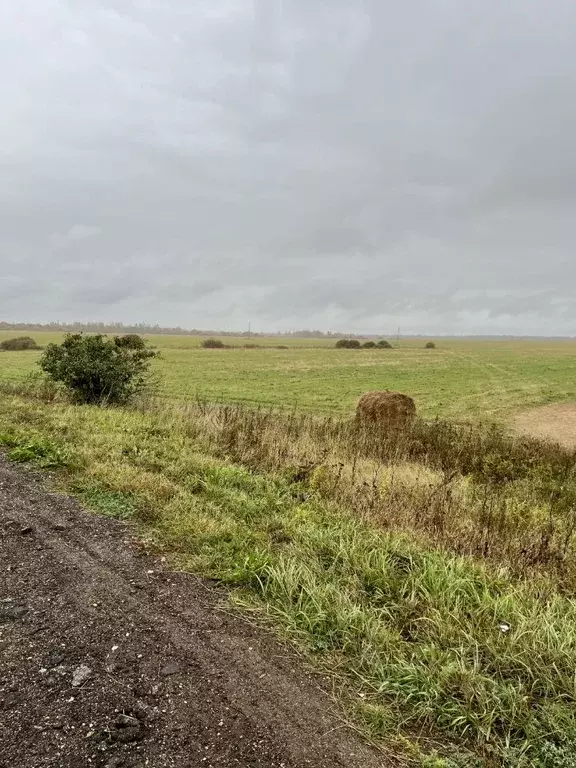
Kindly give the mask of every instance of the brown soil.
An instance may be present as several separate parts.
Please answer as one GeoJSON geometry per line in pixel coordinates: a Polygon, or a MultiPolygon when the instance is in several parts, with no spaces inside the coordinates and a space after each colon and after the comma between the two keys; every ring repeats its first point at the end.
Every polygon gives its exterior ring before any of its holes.
{"type": "Polygon", "coordinates": [[[555,441],[569,448],[576,448],[576,404],[557,404],[539,407],[520,414],[514,418],[514,426],[519,432],[543,439],[555,441]]]}
{"type": "Polygon", "coordinates": [[[292,654],[262,631],[222,608],[224,593],[191,576],[168,571],[161,561],[142,553],[130,527],[86,512],[72,498],[48,492],[40,475],[7,464],[0,456],[0,768],[85,768],[89,766],[112,768],[231,768],[303,768],[375,768],[390,764],[380,754],[367,746],[335,715],[332,700],[292,654]]]}

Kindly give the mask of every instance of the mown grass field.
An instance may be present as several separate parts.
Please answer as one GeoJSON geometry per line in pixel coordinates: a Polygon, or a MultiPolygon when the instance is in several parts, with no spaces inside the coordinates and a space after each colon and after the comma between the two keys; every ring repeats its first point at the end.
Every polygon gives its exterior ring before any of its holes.
{"type": "MultiPolygon", "coordinates": [[[[155,365],[160,380],[161,396],[181,402],[197,400],[246,403],[336,414],[351,414],[359,396],[365,391],[386,388],[405,392],[415,397],[420,412],[427,417],[446,417],[454,419],[505,419],[515,412],[546,403],[576,400],[576,341],[512,341],[438,340],[436,350],[425,350],[423,339],[400,340],[400,347],[392,350],[335,350],[331,341],[314,339],[255,338],[251,342],[263,346],[256,349],[245,349],[246,338],[222,338],[234,348],[221,350],[200,349],[201,338],[184,336],[150,336],[149,341],[163,353],[155,365]],[[289,349],[276,349],[283,344],[289,349]]],[[[0,353],[0,380],[20,380],[33,370],[39,353],[31,352],[0,353]]],[[[62,334],[31,333],[41,346],[62,339],[62,334]]],[[[0,340],[22,334],[18,332],[1,332],[0,340]]]]}

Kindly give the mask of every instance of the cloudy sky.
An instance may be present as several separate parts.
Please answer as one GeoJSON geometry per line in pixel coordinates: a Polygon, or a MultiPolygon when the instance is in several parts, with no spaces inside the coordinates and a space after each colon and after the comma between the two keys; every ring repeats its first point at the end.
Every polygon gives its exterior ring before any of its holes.
{"type": "Polygon", "coordinates": [[[127,0],[20,0],[0,6],[0,320],[123,320],[209,328],[270,330],[309,327],[357,332],[470,333],[576,334],[576,2],[570,0],[127,0]]]}

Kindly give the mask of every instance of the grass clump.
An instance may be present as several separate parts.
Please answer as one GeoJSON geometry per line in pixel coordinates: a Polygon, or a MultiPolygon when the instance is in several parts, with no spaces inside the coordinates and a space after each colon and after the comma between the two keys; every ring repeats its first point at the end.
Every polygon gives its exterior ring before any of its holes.
{"type": "MultiPolygon", "coordinates": [[[[576,729],[576,603],[569,593],[570,568],[563,576],[555,568],[514,571],[517,552],[506,542],[497,550],[494,507],[491,524],[489,506],[502,496],[525,506],[505,523],[519,516],[518,530],[539,539],[548,516],[544,491],[531,497],[527,489],[535,477],[559,477],[571,467],[568,456],[543,447],[506,443],[505,436],[488,433],[449,440],[441,425],[419,426],[410,438],[384,440],[349,424],[200,404],[184,409],[123,410],[41,403],[16,397],[0,399],[0,422],[8,435],[41,435],[47,442],[63,438],[74,459],[65,480],[86,500],[106,514],[137,520],[151,542],[181,566],[231,584],[235,601],[267,618],[308,652],[318,665],[336,677],[346,706],[368,731],[436,768],[460,768],[481,765],[514,768],[568,768],[575,757],[576,729]],[[464,536],[476,531],[480,542],[488,529],[495,538],[485,557],[480,546],[464,556],[464,536]],[[523,459],[522,467],[514,477],[503,459],[523,459]],[[471,446],[485,451],[485,462],[470,461],[471,446]]],[[[569,506],[558,486],[557,501],[569,506]]],[[[508,527],[499,533],[503,540],[513,528],[508,527]]]]}
{"type": "Polygon", "coordinates": [[[137,497],[134,493],[108,489],[104,485],[93,480],[90,476],[76,475],[70,484],[70,490],[88,506],[104,516],[126,521],[136,519],[142,506],[137,497]]]}
{"type": "Polygon", "coordinates": [[[60,468],[67,467],[70,463],[70,453],[66,446],[58,444],[42,435],[29,434],[25,431],[19,433],[15,432],[0,434],[0,445],[8,449],[7,455],[9,460],[20,463],[31,463],[45,469],[60,468]]]}

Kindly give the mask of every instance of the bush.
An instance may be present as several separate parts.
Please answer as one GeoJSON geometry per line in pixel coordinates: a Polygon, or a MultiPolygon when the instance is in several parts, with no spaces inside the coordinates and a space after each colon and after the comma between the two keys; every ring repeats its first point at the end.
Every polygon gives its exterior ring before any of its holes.
{"type": "Polygon", "coordinates": [[[145,341],[139,335],[116,336],[110,339],[100,334],[88,336],[81,334],[67,334],[63,344],[49,344],[39,363],[42,369],[52,381],[63,383],[77,403],[116,404],[124,404],[148,385],[150,378],[149,368],[151,359],[158,354],[147,347],[145,341]]]}
{"type": "Polygon", "coordinates": [[[337,348],[360,349],[361,345],[360,341],[353,339],[341,339],[335,343],[337,348]]]}
{"type": "Polygon", "coordinates": [[[8,351],[35,350],[40,349],[33,338],[25,336],[23,337],[18,337],[5,340],[0,343],[0,349],[8,351]]]}
{"type": "Polygon", "coordinates": [[[204,339],[201,343],[201,346],[206,349],[221,349],[225,347],[225,344],[221,340],[213,338],[204,339]]]}
{"type": "Polygon", "coordinates": [[[376,347],[381,349],[385,348],[386,349],[391,349],[392,345],[386,340],[381,340],[377,342],[376,347]]]}
{"type": "Polygon", "coordinates": [[[436,348],[436,344],[434,342],[430,341],[425,344],[425,349],[434,349],[436,348]]]}
{"type": "Polygon", "coordinates": [[[373,341],[367,341],[361,346],[366,349],[375,348],[376,346],[375,342],[373,341]]]}

